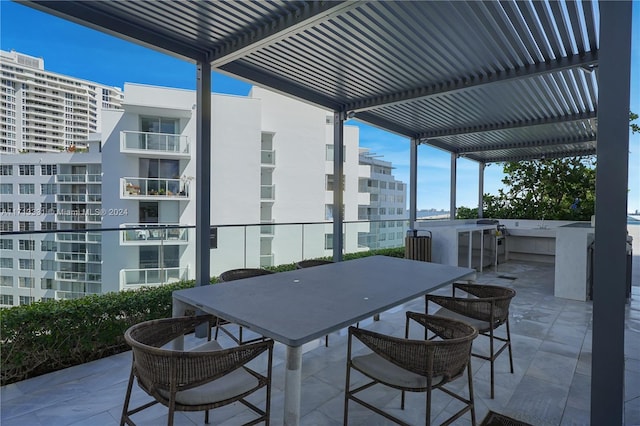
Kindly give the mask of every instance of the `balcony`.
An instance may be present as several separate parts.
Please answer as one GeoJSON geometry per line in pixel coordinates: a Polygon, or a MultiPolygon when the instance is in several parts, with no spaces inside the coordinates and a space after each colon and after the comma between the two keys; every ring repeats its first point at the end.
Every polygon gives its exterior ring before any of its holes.
{"type": "Polygon", "coordinates": [[[102,277],[100,273],[72,272],[74,271],[57,271],[55,275],[55,279],[61,281],[79,282],[86,283],[101,283],[102,277]]]}
{"type": "Polygon", "coordinates": [[[275,185],[261,185],[261,201],[275,201],[275,185]]]}
{"type": "Polygon", "coordinates": [[[190,158],[190,144],[187,136],[183,135],[160,133],[124,131],[121,134],[121,152],[148,156],[159,156],[165,158],[190,158]]]}
{"type": "Polygon", "coordinates": [[[102,174],[58,174],[55,179],[56,183],[100,183],[102,180],[102,174]]]}
{"type": "Polygon", "coordinates": [[[132,228],[121,231],[120,245],[130,245],[134,246],[147,245],[177,245],[188,244],[189,240],[189,229],[176,227],[180,224],[171,223],[155,223],[151,224],[147,223],[134,223],[132,224],[124,224],[120,226],[123,228],[132,228]],[[167,226],[176,228],[166,228],[167,226]]]}
{"type": "Polygon", "coordinates": [[[148,285],[156,285],[170,283],[188,279],[189,267],[184,267],[160,268],[138,269],[124,269],[120,270],[120,289],[130,289],[148,285]]]}
{"type": "Polygon", "coordinates": [[[275,166],[275,151],[271,150],[261,150],[261,165],[264,166],[275,166]]]}
{"type": "Polygon", "coordinates": [[[102,254],[90,253],[68,252],[55,252],[55,260],[59,262],[79,262],[86,263],[84,262],[97,263],[102,263],[102,254]]]}
{"type": "Polygon", "coordinates": [[[146,200],[150,199],[159,200],[177,200],[181,199],[186,200],[190,200],[188,180],[187,182],[180,179],[150,178],[125,177],[120,179],[121,195],[121,199],[141,199],[146,200]]]}

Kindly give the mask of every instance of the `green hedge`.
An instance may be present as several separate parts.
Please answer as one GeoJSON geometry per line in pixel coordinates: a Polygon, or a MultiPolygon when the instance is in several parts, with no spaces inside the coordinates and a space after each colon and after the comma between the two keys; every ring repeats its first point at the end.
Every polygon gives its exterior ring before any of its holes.
{"type": "MultiPolygon", "coordinates": [[[[147,320],[170,317],[172,312],[172,291],[194,286],[194,281],[184,282],[115,293],[89,296],[78,299],[59,301],[45,301],[0,310],[0,384],[4,385],[119,353],[129,349],[123,337],[124,333],[131,325],[147,320]]],[[[374,255],[404,257],[404,247],[394,249],[384,249],[344,255],[345,260],[374,255]]],[[[295,263],[268,268],[275,271],[285,271],[295,269],[295,263]]],[[[214,284],[218,279],[212,278],[214,284]]]]}

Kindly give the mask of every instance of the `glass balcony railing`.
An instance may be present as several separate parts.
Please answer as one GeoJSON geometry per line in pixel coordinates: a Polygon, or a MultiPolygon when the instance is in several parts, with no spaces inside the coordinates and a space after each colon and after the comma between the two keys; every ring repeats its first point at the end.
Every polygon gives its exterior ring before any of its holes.
{"type": "Polygon", "coordinates": [[[163,284],[189,279],[189,267],[173,267],[171,268],[160,268],[138,269],[124,269],[119,272],[121,277],[120,281],[123,288],[133,288],[143,286],[163,284]]]}
{"type": "Polygon", "coordinates": [[[262,150],[261,153],[261,163],[262,165],[275,166],[275,151],[271,150],[262,150]]]}
{"type": "Polygon", "coordinates": [[[178,224],[163,223],[165,224],[157,223],[150,224],[149,223],[125,224],[121,225],[122,228],[130,228],[121,231],[121,236],[120,245],[146,245],[169,244],[187,244],[189,241],[189,230],[184,228],[180,228],[178,224]]]}
{"type": "Polygon", "coordinates": [[[268,201],[274,201],[275,199],[275,185],[261,185],[261,201],[267,200],[268,201]]]}
{"type": "Polygon", "coordinates": [[[187,136],[183,135],[160,133],[124,131],[122,131],[121,134],[121,152],[131,152],[142,151],[146,153],[155,152],[166,154],[173,154],[183,156],[189,156],[190,152],[189,140],[187,136]]]}
{"type": "Polygon", "coordinates": [[[179,179],[153,178],[145,178],[125,177],[120,179],[121,189],[121,198],[126,198],[147,199],[151,198],[156,199],[189,199],[189,183],[179,179]]]}
{"type": "MultiPolygon", "coordinates": [[[[179,280],[194,279],[196,270],[195,227],[191,225],[178,225],[174,223],[126,223],[117,228],[95,229],[99,224],[72,222],[57,222],[58,229],[50,231],[19,231],[3,232],[1,238],[3,243],[0,293],[6,302],[3,307],[16,305],[25,300],[18,285],[20,277],[25,275],[24,266],[29,268],[28,273],[34,280],[34,287],[29,290],[34,302],[46,298],[74,298],[89,294],[113,292],[145,285],[160,285],[179,280]],[[31,240],[31,251],[18,250],[22,240],[31,240]],[[158,265],[171,265],[160,269],[158,265]]],[[[299,260],[333,255],[333,224],[329,222],[307,223],[278,223],[265,222],[252,224],[212,226],[212,234],[216,236],[211,248],[210,276],[216,276],[228,269],[251,267],[265,267],[293,263],[299,260]]],[[[403,247],[408,220],[388,220],[384,228],[365,221],[344,223],[344,253],[350,253],[388,247],[403,247]]]]}

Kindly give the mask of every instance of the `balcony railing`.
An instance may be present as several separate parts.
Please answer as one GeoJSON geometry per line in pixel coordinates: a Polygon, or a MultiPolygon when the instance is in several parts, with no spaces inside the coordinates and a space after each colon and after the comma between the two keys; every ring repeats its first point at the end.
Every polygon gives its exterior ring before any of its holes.
{"type": "Polygon", "coordinates": [[[150,178],[125,177],[120,179],[121,191],[121,198],[149,199],[149,198],[161,200],[166,199],[189,199],[189,184],[180,179],[150,178]]]}
{"type": "Polygon", "coordinates": [[[56,182],[59,183],[100,183],[103,177],[99,174],[57,174],[56,177],[56,182]]]}
{"type": "Polygon", "coordinates": [[[161,244],[165,245],[182,244],[187,244],[189,241],[189,234],[188,229],[182,228],[178,228],[179,225],[174,223],[155,223],[151,224],[147,223],[137,223],[132,224],[124,224],[120,227],[132,229],[126,229],[121,232],[120,245],[156,245],[161,244]],[[168,225],[172,228],[167,228],[168,225]]]}
{"type": "Polygon", "coordinates": [[[120,272],[120,285],[122,289],[133,288],[148,285],[156,285],[169,283],[188,279],[189,275],[189,268],[187,267],[158,268],[144,269],[122,269],[120,272]]]}
{"type": "Polygon", "coordinates": [[[190,149],[188,137],[184,135],[144,132],[122,131],[121,134],[121,152],[141,152],[149,153],[154,152],[161,153],[166,156],[172,154],[182,156],[190,156],[190,149]]]}
{"type": "Polygon", "coordinates": [[[275,151],[271,150],[262,150],[261,153],[261,164],[264,165],[275,166],[275,151]]]}
{"type": "Polygon", "coordinates": [[[261,201],[271,201],[275,200],[275,185],[261,185],[261,201]]]}
{"type": "Polygon", "coordinates": [[[57,252],[55,257],[56,261],[74,262],[87,262],[100,263],[102,260],[102,255],[93,253],[85,253],[63,252],[57,252]]]}

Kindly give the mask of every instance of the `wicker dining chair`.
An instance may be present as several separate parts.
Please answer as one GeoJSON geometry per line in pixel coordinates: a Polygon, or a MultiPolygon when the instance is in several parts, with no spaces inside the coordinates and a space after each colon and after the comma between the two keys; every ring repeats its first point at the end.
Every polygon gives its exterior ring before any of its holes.
{"type": "Polygon", "coordinates": [[[301,269],[329,264],[335,263],[331,260],[317,259],[305,259],[307,260],[302,260],[296,263],[295,265],[296,269],[301,269]]]}
{"type": "MultiPolygon", "coordinates": [[[[229,282],[242,279],[271,274],[275,272],[259,268],[239,268],[237,269],[228,270],[220,274],[218,278],[218,282],[229,282]]],[[[247,340],[243,340],[243,327],[238,324],[238,335],[236,336],[229,328],[232,323],[219,317],[216,325],[215,338],[216,340],[218,337],[218,332],[221,330],[234,341],[238,344],[249,343],[265,340],[263,336],[247,340]]]]}
{"type": "Polygon", "coordinates": [[[196,326],[211,321],[212,317],[208,315],[193,317],[180,317],[146,321],[130,327],[125,333],[125,340],[133,349],[133,361],[120,424],[135,425],[131,416],[158,403],[167,406],[169,410],[167,425],[173,425],[175,411],[205,411],[205,423],[209,423],[209,410],[239,401],[260,416],[247,424],[263,422],[268,425],[270,414],[271,380],[273,341],[270,340],[224,349],[214,340],[187,351],[168,349],[168,345],[171,341],[194,331],[196,326]],[[139,387],[155,400],[135,408],[129,409],[133,385],[136,379],[139,387]],[[266,376],[249,368],[246,364],[265,353],[268,358],[266,376]],[[265,387],[266,397],[264,410],[247,401],[245,397],[265,387]]]}
{"type": "MultiPolygon", "coordinates": [[[[312,267],[325,265],[335,263],[330,260],[316,259],[307,259],[297,262],[295,265],[296,269],[302,269],[312,267]]],[[[329,339],[329,335],[325,335],[325,347],[328,347],[329,339]]]]}
{"type": "Polygon", "coordinates": [[[410,424],[384,411],[371,402],[367,402],[354,395],[377,384],[382,384],[402,391],[401,408],[404,409],[405,402],[404,395],[405,391],[426,393],[426,425],[431,425],[432,390],[437,389],[462,402],[465,406],[450,417],[444,424],[450,424],[470,410],[472,426],[476,425],[472,376],[470,357],[472,342],[478,334],[478,330],[464,322],[415,312],[407,312],[406,337],[409,333],[409,321],[413,320],[435,335],[436,339],[424,339],[416,340],[394,337],[350,326],[349,332],[344,411],[344,425],[348,424],[348,405],[351,400],[399,424],[410,424]],[[463,376],[466,368],[469,395],[468,399],[445,387],[445,385],[463,376]],[[372,380],[354,389],[350,389],[351,369],[360,372],[372,380]],[[365,355],[352,357],[353,338],[360,341],[371,351],[365,355]]]}
{"type": "Polygon", "coordinates": [[[441,308],[435,312],[435,315],[466,321],[478,329],[480,334],[489,338],[489,355],[479,353],[474,351],[472,356],[490,361],[491,386],[491,398],[494,398],[495,391],[494,386],[495,378],[494,363],[496,359],[504,350],[508,348],[510,367],[510,373],[514,373],[509,322],[509,310],[510,302],[516,294],[516,290],[506,287],[491,285],[456,282],[452,287],[452,297],[432,295],[426,295],[426,302],[425,313],[429,312],[429,302],[433,302],[441,308]],[[506,328],[506,337],[496,335],[494,331],[504,324],[506,328]],[[460,290],[466,293],[465,297],[456,297],[456,290],[460,290]],[[500,344],[498,348],[495,343],[496,339],[500,344]]]}

